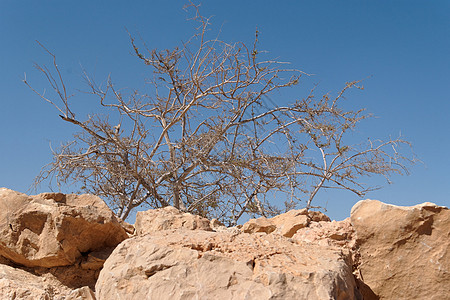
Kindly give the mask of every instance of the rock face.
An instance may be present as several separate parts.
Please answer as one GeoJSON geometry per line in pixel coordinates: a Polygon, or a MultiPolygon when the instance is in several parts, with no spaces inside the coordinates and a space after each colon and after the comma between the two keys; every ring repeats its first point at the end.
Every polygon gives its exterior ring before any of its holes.
{"type": "Polygon", "coordinates": [[[104,265],[96,285],[96,299],[126,299],[127,295],[132,295],[136,299],[360,299],[352,273],[350,257],[345,255],[337,248],[323,247],[317,244],[312,244],[306,247],[278,234],[258,233],[254,234],[225,232],[191,231],[184,229],[172,229],[148,234],[131,238],[121,243],[113,252],[104,265]]]}
{"type": "Polygon", "coordinates": [[[210,221],[208,219],[188,213],[183,213],[177,209],[171,206],[168,206],[163,208],[153,210],[141,211],[137,213],[135,225],[136,234],[141,235],[152,232],[177,228],[185,228],[191,230],[204,230],[211,231],[210,221]]]}
{"type": "Polygon", "coordinates": [[[449,299],[450,291],[450,210],[444,207],[439,207],[432,203],[427,203],[409,207],[401,207],[387,204],[374,200],[359,201],[351,210],[351,220],[357,234],[357,241],[360,247],[361,263],[359,267],[364,283],[370,286],[375,295],[365,297],[365,299],[449,299]]]}
{"type": "MultiPolygon", "coordinates": [[[[84,255],[98,250],[111,249],[128,237],[126,233],[114,215],[101,199],[92,195],[66,195],[58,193],[47,193],[34,196],[30,196],[1,187],[0,192],[0,255],[5,257],[21,265],[31,267],[51,267],[72,265],[84,255]]],[[[97,269],[102,267],[98,263],[97,269]]]]}
{"type": "Polygon", "coordinates": [[[100,198],[90,195],[70,195],[51,193],[29,196],[2,187],[0,191],[0,299],[110,300],[119,299],[306,299],[448,299],[450,282],[450,210],[428,203],[410,207],[393,206],[372,200],[360,201],[353,207],[350,218],[337,222],[318,212],[294,210],[269,219],[265,218],[253,219],[242,226],[227,228],[220,222],[185,213],[170,207],[138,213],[135,226],[119,221],[100,198]]]}

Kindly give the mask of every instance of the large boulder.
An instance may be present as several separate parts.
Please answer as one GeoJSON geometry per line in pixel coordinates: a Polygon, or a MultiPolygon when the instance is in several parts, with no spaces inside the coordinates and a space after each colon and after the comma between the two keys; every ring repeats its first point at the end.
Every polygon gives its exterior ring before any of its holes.
{"type": "Polygon", "coordinates": [[[200,216],[182,212],[176,208],[171,206],[168,206],[163,208],[137,212],[135,225],[134,225],[137,235],[142,235],[153,232],[162,230],[182,228],[193,230],[201,230],[212,231],[209,220],[200,216]]]}
{"type": "Polygon", "coordinates": [[[129,299],[240,299],[361,299],[353,277],[350,258],[335,247],[324,247],[317,244],[304,245],[278,234],[257,233],[253,234],[223,231],[224,232],[194,231],[181,228],[154,232],[128,239],[120,244],[107,259],[96,284],[96,296],[98,300],[129,299]]]}
{"type": "Polygon", "coordinates": [[[449,299],[450,288],[450,210],[445,207],[440,207],[432,203],[426,203],[409,207],[403,207],[385,204],[375,200],[363,200],[354,205],[351,212],[351,221],[355,229],[361,257],[361,264],[359,268],[363,280],[372,290],[375,295],[364,297],[368,299],[449,299]]]}
{"type": "Polygon", "coordinates": [[[97,259],[104,260],[104,256],[95,253],[104,252],[108,248],[110,253],[114,247],[128,237],[125,231],[113,213],[99,197],[91,195],[68,195],[57,193],[47,193],[34,196],[30,196],[4,188],[0,188],[0,255],[5,257],[23,266],[34,267],[38,266],[47,268],[72,265],[83,260],[88,269],[102,268],[97,259]],[[93,251],[94,255],[88,255],[93,251]]]}

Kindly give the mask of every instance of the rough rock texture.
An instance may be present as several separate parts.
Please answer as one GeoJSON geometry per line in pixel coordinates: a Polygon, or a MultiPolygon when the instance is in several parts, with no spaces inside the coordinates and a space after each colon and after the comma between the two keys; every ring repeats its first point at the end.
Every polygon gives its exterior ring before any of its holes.
{"type": "Polygon", "coordinates": [[[334,221],[326,222],[328,221],[311,222],[308,227],[300,228],[293,237],[294,241],[309,243],[317,243],[324,246],[335,246],[344,247],[348,249],[355,249],[356,245],[356,239],[354,229],[351,224],[350,217],[342,221],[334,221]]]}
{"type": "Polygon", "coordinates": [[[251,219],[246,223],[242,226],[242,231],[246,233],[256,233],[261,232],[266,233],[270,233],[276,230],[276,226],[273,222],[273,221],[264,217],[261,217],[257,219],[251,219]]]}
{"type": "Polygon", "coordinates": [[[385,204],[375,200],[366,200],[358,202],[351,210],[351,220],[357,235],[357,241],[360,247],[361,263],[359,267],[364,282],[371,288],[375,295],[365,295],[365,299],[408,299],[450,299],[450,210],[444,207],[440,207],[432,203],[426,203],[409,207],[403,207],[385,204]]]}
{"type": "Polygon", "coordinates": [[[350,258],[334,247],[324,247],[313,243],[307,247],[281,235],[260,233],[253,234],[224,232],[192,231],[184,229],[175,229],[156,232],[131,238],[121,243],[106,261],[96,285],[96,299],[125,299],[131,295],[136,299],[357,299],[361,299],[352,273],[350,258]]]}
{"type": "Polygon", "coordinates": [[[43,274],[39,276],[26,271],[9,266],[0,264],[0,299],[13,299],[20,300],[24,299],[35,300],[41,299],[46,300],[95,300],[95,294],[89,287],[85,286],[73,290],[64,285],[58,280],[50,274],[43,274]]]}
{"type": "Polygon", "coordinates": [[[251,233],[260,232],[270,233],[276,230],[276,232],[286,237],[291,237],[300,229],[308,226],[311,221],[317,222],[322,221],[331,221],[327,216],[320,212],[312,211],[307,211],[305,208],[300,210],[292,210],[286,213],[276,216],[272,218],[268,219],[261,217],[257,219],[251,219],[246,223],[243,226],[242,230],[247,233],[251,233]]]}
{"type": "Polygon", "coordinates": [[[71,291],[64,299],[65,300],[96,300],[95,294],[94,293],[90,288],[85,286],[71,291]]]}
{"type": "Polygon", "coordinates": [[[119,222],[128,235],[130,237],[135,235],[135,229],[134,225],[132,225],[120,219],[118,219],[119,222]]]}
{"type": "Polygon", "coordinates": [[[181,212],[172,207],[138,213],[135,226],[119,221],[100,198],[90,195],[70,195],[51,193],[29,196],[3,188],[0,191],[0,299],[68,299],[73,300],[120,299],[340,299],[423,299],[448,299],[450,282],[450,210],[428,203],[410,207],[398,207],[371,200],[360,201],[353,207],[350,218],[340,222],[332,221],[322,213],[303,210],[295,210],[269,219],[263,218],[253,219],[242,226],[227,228],[220,222],[181,212]]]}
{"type": "Polygon", "coordinates": [[[47,277],[37,276],[23,270],[17,269],[10,266],[0,264],[0,299],[25,299],[29,300],[46,299],[64,299],[64,296],[69,294],[71,290],[61,284],[57,281],[47,277]]]}
{"type": "Polygon", "coordinates": [[[22,269],[40,276],[56,278],[61,284],[71,289],[76,289],[84,286],[88,286],[92,289],[94,289],[100,270],[94,270],[84,269],[77,265],[70,266],[47,268],[40,267],[28,268],[22,268],[22,269]]]}
{"type": "Polygon", "coordinates": [[[171,206],[168,206],[163,208],[138,212],[136,218],[135,227],[137,235],[142,235],[153,232],[158,231],[179,228],[185,228],[191,230],[204,230],[211,231],[210,221],[208,219],[188,213],[184,213],[171,206]]]}
{"type": "Polygon", "coordinates": [[[94,289],[100,270],[85,269],[84,270],[80,264],[70,266],[54,267],[50,268],[38,267],[27,267],[18,265],[10,260],[0,256],[0,265],[4,265],[9,266],[18,270],[21,270],[33,275],[42,277],[65,287],[72,290],[80,288],[85,286],[94,289]]]}
{"type": "MultiPolygon", "coordinates": [[[[101,199],[92,195],[66,195],[58,193],[47,193],[34,196],[30,196],[4,188],[0,188],[0,255],[24,266],[33,267],[37,266],[49,268],[59,266],[73,265],[84,256],[91,252],[108,248],[112,248],[128,237],[126,233],[114,215],[101,199]]],[[[97,264],[95,268],[100,268],[102,264],[97,264]]],[[[89,268],[94,266],[90,263],[89,268]]]]}

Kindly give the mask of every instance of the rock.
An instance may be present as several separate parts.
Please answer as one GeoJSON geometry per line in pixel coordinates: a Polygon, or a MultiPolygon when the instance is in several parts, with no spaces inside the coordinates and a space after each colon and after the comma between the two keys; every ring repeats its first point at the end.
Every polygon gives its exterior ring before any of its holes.
{"type": "Polygon", "coordinates": [[[66,199],[66,195],[62,193],[43,193],[39,194],[39,196],[44,199],[51,199],[55,201],[56,202],[61,202],[65,203],[66,199]]]}
{"type": "Polygon", "coordinates": [[[354,279],[348,257],[336,249],[313,244],[306,247],[278,234],[255,233],[257,234],[223,232],[194,231],[182,229],[158,231],[128,239],[121,243],[106,260],[96,285],[96,299],[126,299],[133,295],[133,299],[289,299],[361,299],[354,279]]]}
{"type": "Polygon", "coordinates": [[[308,211],[308,213],[307,214],[310,219],[310,221],[314,222],[318,222],[322,221],[325,222],[329,222],[331,221],[330,218],[321,212],[317,211],[308,211]]]}
{"type": "Polygon", "coordinates": [[[311,221],[319,222],[320,221],[331,221],[327,216],[320,212],[313,211],[309,211],[305,209],[299,210],[292,210],[286,213],[278,215],[272,218],[268,219],[261,217],[257,219],[251,219],[243,225],[243,231],[247,233],[263,232],[268,233],[274,232],[276,229],[276,233],[280,234],[286,237],[291,237],[300,229],[308,226],[311,221]]]}
{"type": "Polygon", "coordinates": [[[251,219],[243,225],[242,230],[243,232],[248,233],[255,233],[259,232],[270,233],[276,230],[276,226],[271,219],[268,219],[264,217],[261,217],[257,219],[251,219]]]}
{"type": "Polygon", "coordinates": [[[311,221],[316,221],[314,222],[323,221],[330,221],[330,219],[321,212],[311,211],[307,211],[305,208],[300,210],[292,210],[286,213],[282,214],[276,216],[271,219],[277,227],[277,233],[287,237],[291,237],[300,229],[308,226],[311,221]]]}
{"type": "Polygon", "coordinates": [[[91,289],[86,286],[73,290],[69,288],[53,276],[48,274],[41,274],[40,276],[24,270],[0,264],[0,293],[1,299],[26,299],[33,300],[37,299],[68,300],[95,300],[95,295],[91,289]]]}
{"type": "Polygon", "coordinates": [[[177,209],[171,206],[168,206],[163,208],[137,212],[136,221],[134,226],[136,230],[136,235],[142,235],[153,232],[170,229],[183,228],[191,230],[204,230],[211,231],[210,221],[207,219],[200,216],[187,213],[183,213],[177,209]]]}
{"type": "Polygon", "coordinates": [[[120,219],[118,219],[119,222],[128,235],[130,237],[135,235],[135,229],[134,225],[128,223],[120,219]]]}
{"type": "Polygon", "coordinates": [[[0,293],[1,299],[25,299],[29,300],[42,299],[64,299],[64,295],[68,294],[72,291],[58,282],[58,281],[34,275],[23,270],[13,268],[13,267],[0,264],[0,293]]]}
{"type": "Polygon", "coordinates": [[[28,268],[30,267],[20,267],[24,270],[44,278],[49,278],[54,281],[56,281],[68,288],[72,289],[77,289],[86,286],[91,287],[89,288],[94,289],[100,270],[84,269],[78,265],[71,265],[73,266],[54,267],[50,268],[36,267],[28,268]]]}
{"type": "Polygon", "coordinates": [[[102,268],[104,263],[109,256],[113,250],[115,248],[107,248],[100,250],[91,252],[86,256],[88,257],[83,257],[83,258],[80,265],[82,269],[97,270],[101,269],[102,268]]]}
{"type": "Polygon", "coordinates": [[[210,221],[210,226],[213,231],[223,231],[227,229],[227,227],[221,222],[217,219],[216,220],[215,218],[210,221]]]}
{"type": "Polygon", "coordinates": [[[375,200],[363,200],[354,205],[351,212],[351,221],[355,229],[360,250],[361,260],[360,271],[365,284],[371,288],[374,294],[372,298],[365,295],[365,299],[426,299],[449,299],[450,285],[450,212],[448,208],[438,206],[432,203],[426,203],[409,207],[403,207],[385,204],[375,200]]]}
{"type": "Polygon", "coordinates": [[[30,196],[4,188],[0,188],[0,255],[24,266],[32,267],[39,266],[49,268],[57,266],[73,265],[84,255],[101,249],[114,247],[128,237],[126,233],[113,213],[100,198],[92,195],[66,195],[58,193],[47,193],[34,196],[30,196]]]}
{"type": "Polygon", "coordinates": [[[310,243],[318,243],[325,246],[335,246],[344,247],[348,249],[355,249],[356,243],[356,238],[353,227],[351,224],[350,217],[342,221],[334,221],[326,222],[328,221],[311,222],[308,227],[303,228],[297,231],[293,237],[294,241],[310,243]]]}
{"type": "Polygon", "coordinates": [[[85,287],[79,288],[74,290],[68,294],[65,298],[65,300],[96,300],[94,292],[88,287],[86,285],[85,287]]]}

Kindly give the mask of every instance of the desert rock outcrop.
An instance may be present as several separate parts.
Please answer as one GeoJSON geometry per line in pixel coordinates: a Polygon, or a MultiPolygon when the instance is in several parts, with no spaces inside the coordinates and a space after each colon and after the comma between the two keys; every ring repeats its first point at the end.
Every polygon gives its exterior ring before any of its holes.
{"type": "Polygon", "coordinates": [[[4,188],[0,188],[0,255],[5,257],[21,265],[31,267],[51,267],[72,265],[84,255],[94,251],[112,248],[128,237],[126,233],[112,212],[100,198],[92,195],[66,195],[58,193],[47,193],[34,196],[30,196],[4,188]]]}
{"type": "Polygon", "coordinates": [[[351,220],[357,235],[357,240],[361,257],[361,264],[359,268],[364,281],[376,295],[376,297],[365,297],[365,299],[413,299],[449,299],[450,295],[450,210],[444,207],[440,207],[432,203],[426,203],[409,207],[394,206],[374,200],[359,201],[351,210],[351,220]]]}
{"type": "Polygon", "coordinates": [[[353,207],[350,218],[337,222],[318,212],[295,210],[270,218],[253,219],[243,225],[227,228],[217,220],[210,220],[168,207],[138,213],[135,226],[119,221],[101,199],[92,195],[67,195],[59,193],[48,193],[30,196],[2,188],[0,192],[0,299],[110,300],[121,299],[337,299],[447,299],[450,285],[450,210],[429,203],[408,207],[390,205],[374,200],[360,201],[353,207]]]}
{"type": "Polygon", "coordinates": [[[104,265],[96,285],[96,299],[128,299],[126,295],[132,295],[137,299],[358,299],[358,293],[352,271],[350,257],[343,254],[339,249],[321,246],[317,244],[306,247],[278,234],[258,233],[254,234],[225,232],[191,231],[182,228],[155,232],[129,239],[121,243],[113,252],[104,265]]]}

